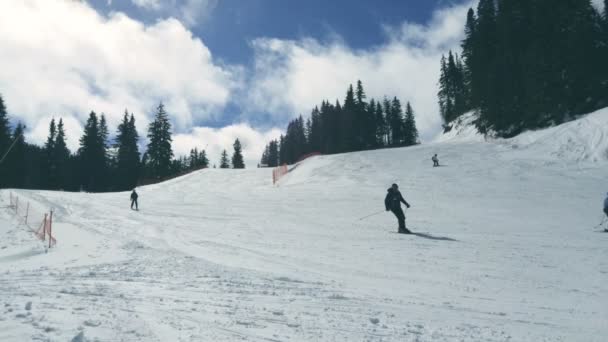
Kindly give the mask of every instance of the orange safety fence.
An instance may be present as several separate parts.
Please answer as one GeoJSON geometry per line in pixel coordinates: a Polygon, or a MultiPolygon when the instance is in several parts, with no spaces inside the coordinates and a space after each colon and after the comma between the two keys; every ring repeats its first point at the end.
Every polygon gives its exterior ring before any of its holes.
{"type": "MultiPolygon", "coordinates": [[[[33,232],[36,237],[45,243],[48,236],[48,249],[56,245],[57,241],[52,235],[53,210],[48,213],[41,213],[30,206],[30,202],[22,199],[11,192],[9,194],[9,208],[15,213],[21,224],[25,225],[29,230],[33,232]],[[35,229],[31,225],[31,221],[35,218],[42,218],[42,222],[35,229]]],[[[46,242],[44,247],[47,247],[46,242]]]]}
{"type": "Polygon", "coordinates": [[[276,184],[280,179],[281,178],[288,173],[288,168],[286,164],[284,164],[273,169],[273,184],[276,184]]]}

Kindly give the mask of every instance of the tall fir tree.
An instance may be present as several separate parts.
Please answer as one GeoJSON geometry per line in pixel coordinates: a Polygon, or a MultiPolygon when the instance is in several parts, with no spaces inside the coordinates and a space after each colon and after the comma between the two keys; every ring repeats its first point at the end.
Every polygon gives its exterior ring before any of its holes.
{"type": "Polygon", "coordinates": [[[233,146],[234,152],[233,151],[232,161],[232,165],[234,169],[243,169],[246,167],[245,166],[242,153],[242,147],[240,142],[238,138],[234,142],[233,146]]]}
{"type": "Polygon", "coordinates": [[[403,117],[403,110],[400,102],[398,98],[394,97],[390,104],[390,120],[389,124],[392,138],[392,142],[393,146],[404,146],[403,117]]]}
{"type": "Polygon", "coordinates": [[[140,155],[138,145],[138,141],[139,137],[136,128],[133,114],[129,115],[126,109],[122,121],[118,127],[114,146],[117,150],[116,159],[116,178],[115,182],[118,190],[129,190],[134,188],[137,184],[140,174],[140,155]]]}
{"type": "Polygon", "coordinates": [[[148,132],[148,137],[149,141],[147,153],[148,155],[148,162],[149,174],[154,178],[161,179],[167,177],[171,172],[171,162],[173,157],[173,153],[171,145],[172,140],[171,133],[171,126],[162,101],[157,108],[157,110],[154,121],[149,125],[148,132]]]}
{"type": "Polygon", "coordinates": [[[353,87],[349,85],[343,105],[340,111],[340,118],[339,143],[339,152],[347,152],[352,151],[357,147],[356,137],[357,133],[356,132],[355,119],[357,108],[353,87]]]}
{"type": "Polygon", "coordinates": [[[385,147],[388,143],[387,139],[388,129],[386,119],[382,105],[380,101],[378,101],[375,106],[375,115],[376,125],[375,123],[376,131],[377,147],[385,147]]]}
{"type": "Polygon", "coordinates": [[[78,153],[80,177],[80,182],[83,190],[94,192],[99,192],[105,190],[103,182],[105,169],[106,153],[101,137],[98,117],[95,112],[91,112],[85,125],[83,135],[80,139],[80,147],[78,153]]]}
{"type": "Polygon", "coordinates": [[[55,156],[55,143],[57,131],[56,126],[55,120],[56,119],[52,118],[49,125],[49,134],[46,141],[44,146],[45,156],[45,166],[44,170],[46,175],[45,186],[48,189],[58,189],[59,177],[57,167],[57,162],[55,156]]]}
{"type": "Polygon", "coordinates": [[[224,149],[221,154],[220,162],[219,165],[220,165],[219,167],[223,169],[227,169],[230,168],[229,160],[227,151],[224,149]]]}
{"type": "Polygon", "coordinates": [[[408,146],[415,145],[419,143],[419,134],[416,125],[414,112],[409,101],[408,101],[406,105],[405,117],[404,124],[404,145],[408,146]]]}
{"type": "MultiPolygon", "coordinates": [[[[465,27],[465,37],[461,44],[462,50],[464,83],[468,91],[468,106],[471,108],[478,108],[480,103],[478,97],[479,89],[473,88],[473,84],[476,87],[478,82],[472,83],[472,71],[477,62],[475,59],[476,55],[475,53],[476,35],[475,36],[477,19],[474,11],[471,7],[468,11],[465,27]]],[[[442,65],[442,73],[447,74],[447,65],[443,60],[442,65]],[[446,71],[443,71],[444,67],[446,71]]]]}
{"type": "Polygon", "coordinates": [[[26,176],[29,172],[29,168],[27,167],[26,154],[27,153],[24,133],[25,127],[20,121],[15,128],[12,137],[14,145],[6,160],[6,164],[0,166],[7,168],[9,175],[8,181],[11,187],[16,188],[24,188],[26,184],[26,176]]]}
{"type": "MultiPolygon", "coordinates": [[[[12,142],[11,138],[8,115],[6,106],[3,99],[0,94],[0,160],[6,155],[9,149],[12,142]]],[[[8,183],[7,178],[8,175],[5,172],[6,168],[0,167],[0,188],[6,187],[8,183]]]]}
{"type": "Polygon", "coordinates": [[[64,125],[62,118],[60,118],[57,128],[57,133],[55,138],[53,154],[57,177],[57,182],[56,184],[58,189],[67,190],[74,190],[73,185],[73,177],[74,179],[73,169],[71,163],[71,155],[66,142],[66,137],[64,125]]]}

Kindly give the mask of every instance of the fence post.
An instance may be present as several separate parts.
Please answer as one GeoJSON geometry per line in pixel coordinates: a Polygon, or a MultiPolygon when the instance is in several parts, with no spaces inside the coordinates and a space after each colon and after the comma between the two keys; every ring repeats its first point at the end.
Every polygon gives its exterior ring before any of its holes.
{"type": "Polygon", "coordinates": [[[49,249],[51,248],[52,238],[52,233],[51,235],[52,229],[52,222],[53,212],[51,209],[50,214],[50,216],[48,229],[49,239],[49,249]]]}
{"type": "Polygon", "coordinates": [[[46,234],[47,216],[48,214],[45,213],[42,227],[42,241],[47,241],[45,240],[46,234]]]}
{"type": "Polygon", "coordinates": [[[26,210],[25,221],[26,227],[28,223],[27,220],[28,222],[29,208],[30,204],[31,203],[27,202],[26,210]]]}

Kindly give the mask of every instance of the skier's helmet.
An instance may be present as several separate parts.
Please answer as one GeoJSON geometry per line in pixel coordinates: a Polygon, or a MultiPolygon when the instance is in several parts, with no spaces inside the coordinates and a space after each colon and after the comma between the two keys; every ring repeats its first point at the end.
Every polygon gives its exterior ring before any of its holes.
{"type": "Polygon", "coordinates": [[[398,185],[395,183],[393,183],[392,186],[393,189],[398,189],[398,185]]]}

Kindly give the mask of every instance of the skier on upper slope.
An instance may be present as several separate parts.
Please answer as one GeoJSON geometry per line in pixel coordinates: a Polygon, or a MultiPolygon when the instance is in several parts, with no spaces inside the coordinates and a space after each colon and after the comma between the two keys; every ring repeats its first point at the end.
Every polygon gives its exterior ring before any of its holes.
{"type": "Polygon", "coordinates": [[[405,204],[408,209],[411,206],[406,202],[398,189],[398,184],[392,184],[391,188],[387,189],[387,194],[385,198],[385,205],[386,211],[392,211],[398,220],[399,228],[398,232],[401,233],[410,234],[411,232],[406,228],[405,223],[405,216],[401,207],[401,203],[405,204]]]}
{"type": "Polygon", "coordinates": [[[433,167],[438,167],[439,165],[437,154],[435,154],[432,158],[433,163],[433,167]]]}
{"type": "Polygon", "coordinates": [[[133,209],[134,204],[135,206],[135,210],[138,210],[138,195],[134,188],[133,190],[130,197],[131,199],[131,209],[133,209]]]}

